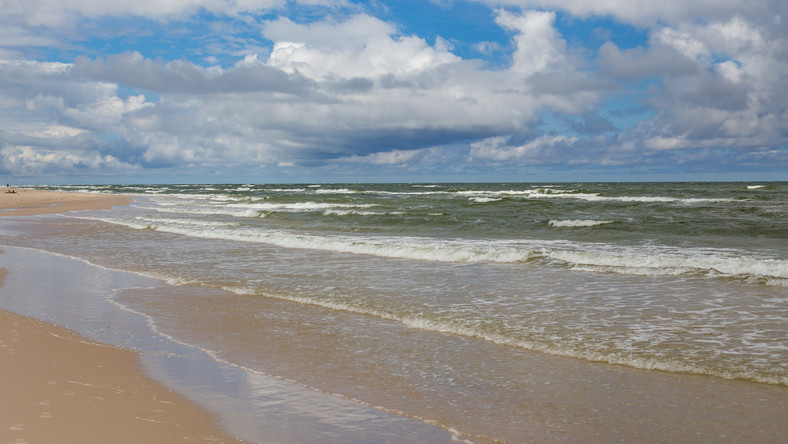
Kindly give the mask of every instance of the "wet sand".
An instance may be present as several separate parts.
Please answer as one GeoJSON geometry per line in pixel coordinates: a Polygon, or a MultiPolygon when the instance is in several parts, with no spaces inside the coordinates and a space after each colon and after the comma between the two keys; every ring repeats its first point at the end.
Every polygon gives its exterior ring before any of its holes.
{"type": "Polygon", "coordinates": [[[0,442],[31,443],[57,442],[62,443],[104,442],[125,443],[171,443],[187,441],[206,442],[239,442],[223,434],[210,414],[142,374],[138,366],[136,353],[90,341],[65,328],[0,310],[0,391],[3,395],[0,404],[0,442]]]}
{"type": "MultiPolygon", "coordinates": [[[[206,442],[240,442],[222,432],[211,414],[143,374],[135,352],[91,341],[67,329],[0,309],[0,442],[31,443],[57,442],[64,443],[103,442],[126,443],[170,443],[187,441],[206,442]]],[[[127,196],[65,193],[17,189],[0,194],[0,214],[17,216],[104,208],[129,203],[127,196]]],[[[7,271],[0,268],[0,286],[7,271]]]]}
{"type": "MultiPolygon", "coordinates": [[[[304,442],[349,443],[452,442],[447,430],[277,379],[218,362],[203,350],[172,341],[155,332],[141,315],[121,310],[106,298],[119,288],[137,288],[152,291],[167,284],[132,274],[89,265],[77,260],[9,245],[1,257],[0,275],[5,275],[4,299],[0,301],[0,353],[0,443],[79,442],[239,442],[220,431],[216,425],[247,442],[304,442]],[[13,351],[13,362],[2,355],[13,351]],[[43,391],[28,389],[40,386],[43,391]]],[[[11,231],[35,238],[65,228],[45,213],[98,209],[127,204],[130,199],[122,196],[20,190],[0,197],[0,212],[11,231]]]]}

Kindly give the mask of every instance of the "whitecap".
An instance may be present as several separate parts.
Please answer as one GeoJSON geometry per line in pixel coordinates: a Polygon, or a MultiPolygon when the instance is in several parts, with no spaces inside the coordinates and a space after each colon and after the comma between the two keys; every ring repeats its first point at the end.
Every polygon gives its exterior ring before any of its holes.
{"type": "Polygon", "coordinates": [[[615,221],[599,220],[550,220],[549,225],[556,228],[568,228],[585,227],[589,227],[613,223],[615,221]]]}

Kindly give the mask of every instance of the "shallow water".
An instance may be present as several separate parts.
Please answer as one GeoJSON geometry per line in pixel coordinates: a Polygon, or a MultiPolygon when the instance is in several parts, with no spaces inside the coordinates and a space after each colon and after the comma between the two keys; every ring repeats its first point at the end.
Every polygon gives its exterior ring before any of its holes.
{"type": "Polygon", "coordinates": [[[38,218],[42,224],[26,223],[24,230],[41,232],[34,238],[7,235],[5,241],[84,258],[107,267],[135,271],[179,286],[119,292],[115,301],[151,317],[161,331],[234,364],[449,429],[470,440],[608,439],[690,440],[696,430],[733,436],[759,432],[766,441],[786,429],[757,420],[784,413],[788,368],[788,238],[786,183],[766,184],[759,188],[735,184],[522,184],[254,186],[225,185],[88,187],[82,191],[136,192],[132,207],[38,218]]]}
{"type": "MultiPolygon", "coordinates": [[[[228,432],[250,442],[354,442],[450,442],[451,435],[443,430],[403,417],[391,414],[232,365],[219,359],[215,356],[161,332],[157,327],[157,321],[118,302],[121,295],[128,292],[151,294],[175,290],[163,283],[137,275],[105,269],[66,257],[24,248],[4,247],[0,265],[8,271],[0,291],[0,308],[67,327],[95,340],[141,352],[141,363],[147,373],[217,414],[228,432]]],[[[200,291],[190,290],[192,296],[200,291]]]]}

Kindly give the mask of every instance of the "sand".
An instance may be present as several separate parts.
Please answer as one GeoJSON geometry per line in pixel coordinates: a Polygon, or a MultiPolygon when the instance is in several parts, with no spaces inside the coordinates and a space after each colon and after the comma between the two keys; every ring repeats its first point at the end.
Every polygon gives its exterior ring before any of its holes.
{"type": "Polygon", "coordinates": [[[128,205],[131,197],[122,195],[77,193],[70,193],[51,191],[7,188],[7,191],[0,191],[0,216],[8,215],[19,216],[76,211],[91,209],[107,209],[116,205],[128,205]]]}
{"type": "Polygon", "coordinates": [[[210,414],[142,374],[138,366],[136,353],[90,341],[67,329],[0,310],[0,426],[0,443],[85,443],[90,442],[123,443],[238,442],[222,434],[210,414]]]}
{"type": "MultiPolygon", "coordinates": [[[[139,365],[137,353],[88,340],[69,330],[41,321],[0,310],[0,443],[72,443],[105,442],[120,443],[239,442],[221,431],[210,413],[144,375],[139,365]]],[[[128,204],[130,198],[125,196],[52,192],[17,189],[15,193],[0,193],[0,215],[19,216],[90,209],[99,209],[128,204]]],[[[0,268],[0,286],[7,271],[0,268]]]]}

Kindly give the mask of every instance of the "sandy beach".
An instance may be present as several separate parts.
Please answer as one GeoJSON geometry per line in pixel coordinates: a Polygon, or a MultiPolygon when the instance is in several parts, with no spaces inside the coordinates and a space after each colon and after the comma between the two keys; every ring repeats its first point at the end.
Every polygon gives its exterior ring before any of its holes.
{"type": "MultiPolygon", "coordinates": [[[[736,348],[725,345],[745,333],[750,341],[762,337],[765,351],[784,340],[784,315],[776,310],[785,288],[729,279],[574,272],[548,264],[504,265],[415,260],[349,254],[247,241],[278,223],[295,224],[334,245],[346,237],[321,234],[301,220],[305,213],[280,211],[271,217],[259,217],[260,195],[286,209],[310,206],[321,225],[344,227],[347,215],[325,214],[324,208],[391,204],[372,193],[364,201],[351,191],[339,203],[335,193],[235,191],[235,185],[200,186],[122,187],[117,195],[18,190],[0,197],[0,255],[0,310],[0,442],[234,442],[228,435],[250,442],[392,443],[649,442],[785,442],[788,392],[784,384],[699,373],[698,369],[660,371],[558,355],[505,345],[466,334],[439,331],[427,324],[406,325],[416,317],[391,315],[417,309],[463,322],[482,316],[491,329],[503,318],[513,331],[525,322],[540,323],[531,313],[554,318],[556,335],[569,329],[590,343],[607,338],[660,339],[673,324],[697,316],[663,348],[636,343],[638,352],[662,351],[668,363],[690,358],[695,349],[730,355],[717,366],[736,371],[736,348]],[[713,333],[721,346],[692,348],[713,333]],[[89,211],[59,215],[18,216],[71,209],[89,211]],[[622,329],[606,328],[622,315],[628,322],[622,329]],[[717,329],[723,321],[743,328],[717,329]],[[596,315],[590,301],[607,309],[596,315]],[[242,201],[255,211],[239,209],[242,201]]],[[[446,196],[439,207],[462,214],[467,208],[461,199],[446,196]]],[[[403,211],[435,196],[431,194],[401,203],[403,211]]],[[[772,377],[782,378],[778,348],[772,377]]],[[[413,192],[407,186],[390,185],[383,190],[413,192]]],[[[670,204],[659,211],[690,211],[670,204]]],[[[413,234],[430,230],[414,224],[413,234]]]]}
{"type": "MultiPolygon", "coordinates": [[[[185,441],[208,442],[239,442],[220,430],[211,414],[143,374],[135,352],[90,341],[67,329],[5,311],[0,311],[0,390],[3,394],[0,404],[0,442],[29,443],[57,442],[62,443],[102,442],[129,443],[150,442],[168,443],[185,441]]],[[[104,208],[128,203],[129,197],[113,195],[66,193],[16,189],[14,193],[0,193],[0,214],[16,216],[104,208]]],[[[0,281],[6,274],[6,270],[0,268],[0,281]]]]}
{"type": "Polygon", "coordinates": [[[116,205],[127,205],[131,197],[120,195],[73,193],[24,189],[19,189],[8,187],[6,191],[0,192],[0,216],[7,215],[22,216],[94,209],[106,209],[116,205]]]}
{"type": "Polygon", "coordinates": [[[142,374],[137,365],[136,353],[90,341],[64,328],[0,310],[0,377],[3,399],[0,405],[0,443],[74,443],[97,442],[132,443],[170,443],[187,441],[206,442],[238,442],[220,432],[210,414],[142,374]]]}

